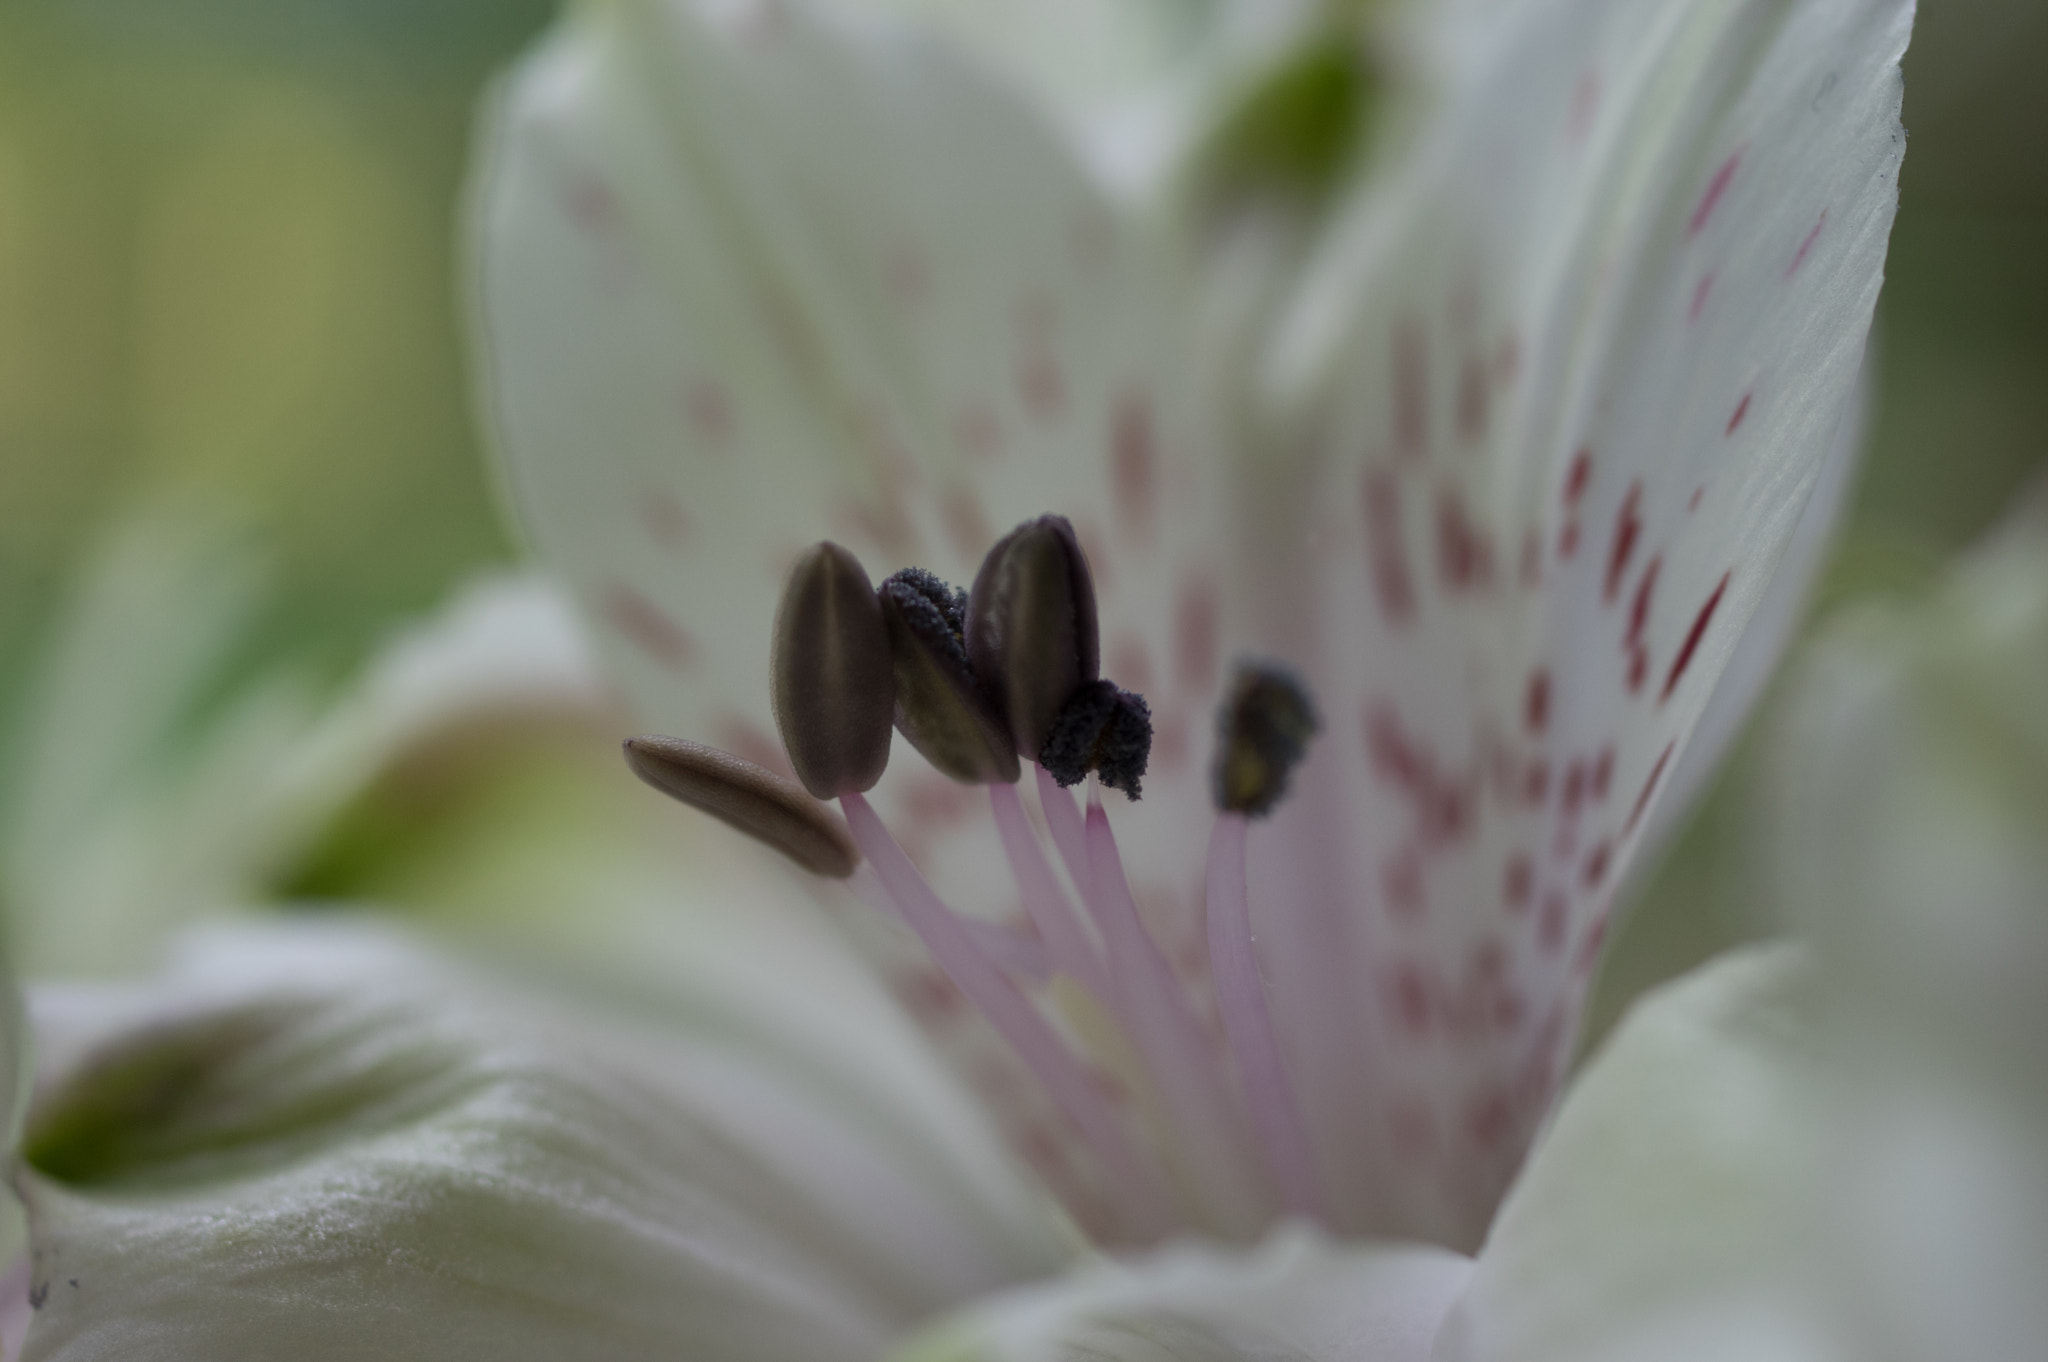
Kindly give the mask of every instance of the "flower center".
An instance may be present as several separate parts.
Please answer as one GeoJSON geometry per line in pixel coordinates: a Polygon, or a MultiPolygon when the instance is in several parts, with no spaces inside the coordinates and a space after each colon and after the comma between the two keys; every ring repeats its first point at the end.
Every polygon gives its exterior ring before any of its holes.
{"type": "Polygon", "coordinates": [[[989,551],[970,590],[956,590],[922,569],[904,569],[874,588],[850,552],[822,543],[799,560],[778,611],[771,673],[777,722],[804,790],[727,755],[673,739],[633,739],[628,756],[649,781],[774,845],[815,872],[846,878],[862,899],[906,926],[1055,1108],[1081,1175],[1057,1190],[1086,1228],[1108,1242],[1148,1242],[1188,1228],[1242,1239],[1284,1213],[1335,1223],[1272,1016],[1252,936],[1246,858],[1247,824],[1278,805],[1319,723],[1303,684],[1279,666],[1243,664],[1220,705],[1213,791],[1217,814],[1207,854],[1207,975],[1178,973],[1139,912],[1103,799],[1103,787],[1139,798],[1153,736],[1146,701],[1100,676],[1095,599],[1087,561],[1065,519],[1049,515],[1020,526],[989,551]],[[990,923],[956,911],[935,892],[865,796],[884,773],[892,727],[951,780],[987,787],[990,813],[1025,917],[1017,926],[990,923]],[[1030,764],[1041,818],[1035,823],[1017,784],[1030,764]],[[839,802],[846,828],[806,796],[839,802]],[[1085,807],[1070,791],[1086,782],[1085,807]]]}

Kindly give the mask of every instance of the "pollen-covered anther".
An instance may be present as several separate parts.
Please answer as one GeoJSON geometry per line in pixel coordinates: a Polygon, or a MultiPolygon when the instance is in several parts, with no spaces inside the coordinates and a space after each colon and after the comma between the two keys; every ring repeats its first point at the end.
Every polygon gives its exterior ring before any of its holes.
{"type": "Polygon", "coordinates": [[[776,616],[771,667],[771,698],[777,727],[803,787],[820,800],[872,788],[887,767],[895,686],[888,631],[874,588],[858,560],[845,548],[823,541],[802,555],[790,576],[776,616]]]}
{"type": "Polygon", "coordinates": [[[842,819],[787,778],[724,751],[676,737],[643,734],[623,743],[627,763],[643,781],[685,804],[714,817],[785,856],[807,871],[832,878],[848,878],[862,859],[842,819]]]}
{"type": "Polygon", "coordinates": [[[1240,666],[1218,714],[1219,745],[1214,772],[1214,796],[1220,811],[1258,817],[1268,814],[1285,794],[1292,771],[1304,756],[1319,723],[1311,700],[1303,684],[1287,669],[1268,663],[1245,663],[1240,666]]]}
{"type": "Polygon", "coordinates": [[[1063,787],[1077,784],[1093,771],[1103,784],[1137,801],[1147,766],[1153,733],[1149,707],[1141,695],[1120,689],[1107,680],[1096,680],[1079,687],[1059,713],[1038,755],[1039,764],[1063,787]]]}
{"type": "Polygon", "coordinates": [[[1062,516],[1048,515],[1023,523],[998,542],[985,557],[969,593],[964,630],[968,659],[998,713],[1007,721],[1020,754],[1034,757],[1042,750],[1059,714],[1076,691],[1099,676],[1098,622],[1092,576],[1071,524],[1062,516]]]}
{"type": "Polygon", "coordinates": [[[1015,741],[969,665],[961,625],[967,597],[925,570],[911,567],[886,579],[878,593],[894,670],[894,725],[935,768],[956,781],[972,784],[1013,783],[1020,773],[1015,741]]]}

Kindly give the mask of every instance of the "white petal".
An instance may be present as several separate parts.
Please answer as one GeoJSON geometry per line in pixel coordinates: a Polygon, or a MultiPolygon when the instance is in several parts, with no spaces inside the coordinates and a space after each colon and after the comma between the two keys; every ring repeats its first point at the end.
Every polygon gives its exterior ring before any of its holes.
{"type": "Polygon", "coordinates": [[[1046,1265],[1046,1243],[984,1195],[972,1163],[890,1103],[890,1087],[842,1057],[828,1070],[711,1023],[680,1028],[567,1007],[532,992],[514,993],[387,938],[313,930],[217,943],[167,982],[51,1014],[64,1067],[47,1075],[23,1143],[41,1303],[25,1355],[35,1359],[259,1357],[286,1346],[294,1357],[868,1359],[922,1315],[1046,1265]]]}
{"type": "MultiPolygon", "coordinates": [[[[474,216],[486,401],[511,492],[537,544],[568,579],[645,724],[783,768],[765,688],[773,607],[795,553],[823,537],[847,544],[876,578],[913,563],[965,582],[998,532],[1045,511],[1073,518],[1096,573],[1106,674],[1149,698],[1159,734],[1146,799],[1118,821],[1144,899],[1192,914],[1209,811],[1198,769],[1219,667],[1217,536],[1211,534],[1211,429],[1188,416],[1179,334],[1153,276],[1167,269],[1037,114],[938,41],[865,12],[793,3],[738,6],[638,0],[579,8],[503,89],[491,115],[474,216]]],[[[875,802],[951,903],[988,918],[1017,910],[992,822],[975,799],[900,744],[875,802]]],[[[1011,1127],[1059,1125],[968,1009],[954,1008],[933,1022],[1014,1100],[1011,1127]]],[[[932,996],[930,963],[885,922],[869,938],[901,990],[932,996]]]]}
{"type": "Polygon", "coordinates": [[[1439,1347],[1438,1362],[1683,1358],[1826,1357],[1826,1338],[1801,1255],[1823,1131],[1810,1023],[1799,1011],[1798,993],[1809,973],[1797,957],[1779,949],[1727,957],[1643,999],[1575,1083],[1503,1205],[1439,1347]]]}
{"type": "Polygon", "coordinates": [[[1282,1358],[1304,1362],[1424,1362],[1449,1304],[1469,1277],[1471,1261],[1448,1251],[1404,1245],[1338,1245],[1297,1227],[1280,1230],[1257,1249],[1224,1249],[1183,1243],[1132,1261],[1099,1261],[1061,1279],[997,1296],[935,1327],[896,1355],[900,1362],[1042,1362],[1084,1357],[1109,1362],[1261,1362],[1282,1358]]]}
{"type": "Polygon", "coordinates": [[[1359,886],[1332,898],[1367,912],[1299,937],[1293,959],[1274,958],[1282,998],[1361,998],[1348,1026],[1303,1017],[1289,1022],[1315,1092],[1337,1092],[1373,1033],[1380,1099],[1316,1117],[1358,1175],[1343,1193],[1355,1206],[1395,1188],[1374,1222],[1460,1244],[1476,1236],[1555,1089],[1616,886],[1744,625],[1758,606],[1850,410],[1897,194],[1899,69],[1912,9],[1907,0],[1534,0],[1447,10],[1441,121],[1390,181],[1363,195],[1302,285],[1266,375],[1274,418],[1294,451],[1296,481],[1260,464],[1242,497],[1274,531],[1263,565],[1316,607],[1309,618],[1265,611],[1269,646],[1309,667],[1327,721],[1322,764],[1269,835],[1271,864],[1324,862],[1302,878],[1359,886]],[[1370,967],[1375,988],[1345,988],[1370,967]]]}

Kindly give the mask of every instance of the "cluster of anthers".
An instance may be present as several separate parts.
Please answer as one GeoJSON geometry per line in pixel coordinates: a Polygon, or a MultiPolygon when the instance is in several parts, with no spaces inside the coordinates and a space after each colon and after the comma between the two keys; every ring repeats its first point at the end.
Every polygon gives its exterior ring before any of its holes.
{"type": "Polygon", "coordinates": [[[1091,572],[1070,523],[1050,514],[1019,526],[989,551],[969,591],[956,590],[920,568],[901,570],[875,588],[854,555],[829,541],[809,549],[794,568],[777,613],[771,669],[775,718],[801,786],[728,753],[675,737],[635,737],[626,743],[627,760],[648,783],[775,848],[812,873],[839,878],[910,927],[948,977],[1036,1077],[1096,1159],[1120,1237],[1147,1241],[1184,1222],[1166,1176],[1238,1162],[1229,1133],[1249,1126],[1270,1206],[1327,1220],[1302,1112],[1288,1076],[1252,943],[1246,868],[1246,823],[1275,807],[1318,724],[1301,683],[1276,665],[1242,664],[1220,707],[1213,793],[1218,812],[1206,867],[1209,959],[1224,1054],[1138,913],[1101,798],[1101,785],[1138,799],[1153,736],[1146,701],[1102,678],[1091,572]],[[939,898],[864,797],[887,767],[893,727],[946,777],[988,787],[996,827],[1029,922],[1023,931],[962,915],[939,898]],[[1133,1051],[1171,1129],[1152,1129],[1146,1158],[1073,1029],[1059,1024],[1061,989],[1086,989],[1133,1051]],[[1076,911],[1016,788],[1027,761],[1035,770],[1045,830],[1086,913],[1076,911]],[[1090,781],[1085,814],[1065,788],[1090,781]],[[844,823],[822,801],[838,801],[844,823]]]}

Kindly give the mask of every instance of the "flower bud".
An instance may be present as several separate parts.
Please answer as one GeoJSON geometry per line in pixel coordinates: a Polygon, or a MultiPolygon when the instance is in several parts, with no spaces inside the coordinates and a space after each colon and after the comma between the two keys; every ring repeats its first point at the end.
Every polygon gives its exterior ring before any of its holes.
{"type": "Polygon", "coordinates": [[[1045,515],[1021,525],[997,543],[983,561],[968,598],[964,630],[968,660],[998,714],[1006,720],[1020,754],[1037,759],[1060,712],[1077,690],[1099,676],[1099,649],[1096,605],[1090,571],[1070,523],[1063,516],[1045,515]]]}
{"type": "Polygon", "coordinates": [[[970,668],[960,630],[965,598],[930,573],[913,567],[890,577],[878,592],[894,667],[895,725],[938,771],[959,782],[976,784],[1016,781],[1020,771],[1014,740],[970,668]]]}
{"type": "Polygon", "coordinates": [[[827,807],[782,776],[721,750],[675,737],[650,735],[628,739],[623,745],[627,762],[642,780],[683,803],[708,814],[777,851],[807,871],[832,878],[847,878],[861,859],[842,820],[827,807]]]}
{"type": "Polygon", "coordinates": [[[1218,715],[1218,750],[1214,773],[1214,796],[1220,811],[1258,817],[1268,814],[1285,794],[1288,782],[1319,726],[1312,702],[1302,684],[1290,672],[1270,664],[1242,664],[1218,715]]]}
{"type": "Polygon", "coordinates": [[[812,795],[822,800],[870,789],[887,766],[894,685],[888,637],[876,595],[862,566],[847,549],[824,541],[805,553],[792,572],[775,619],[771,672],[771,696],[777,726],[800,781],[812,795]]]}

